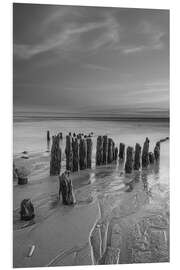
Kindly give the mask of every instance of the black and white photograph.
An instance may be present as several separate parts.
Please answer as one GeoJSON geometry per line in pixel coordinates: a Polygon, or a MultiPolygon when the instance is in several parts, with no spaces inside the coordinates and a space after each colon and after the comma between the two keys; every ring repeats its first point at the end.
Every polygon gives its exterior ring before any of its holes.
{"type": "Polygon", "coordinates": [[[170,9],[102,6],[90,6],[20,3],[12,3],[13,40],[13,144],[12,173],[13,205],[12,209],[13,235],[13,268],[37,267],[103,265],[149,263],[169,263],[170,244],[169,221],[170,211],[169,195],[170,129],[170,78],[169,43],[170,9]]]}

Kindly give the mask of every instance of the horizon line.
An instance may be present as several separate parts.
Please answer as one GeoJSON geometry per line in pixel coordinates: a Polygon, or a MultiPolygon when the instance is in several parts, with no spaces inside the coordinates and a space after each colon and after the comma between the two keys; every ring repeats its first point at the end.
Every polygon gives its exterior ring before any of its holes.
{"type": "Polygon", "coordinates": [[[139,116],[140,117],[134,116],[126,116],[122,117],[116,116],[34,116],[21,116],[13,115],[13,121],[18,122],[16,121],[37,120],[98,120],[103,121],[101,120],[108,121],[129,121],[127,120],[134,121],[142,120],[151,121],[164,121],[168,122],[170,121],[170,117],[166,117],[144,116],[145,117],[139,116]]]}

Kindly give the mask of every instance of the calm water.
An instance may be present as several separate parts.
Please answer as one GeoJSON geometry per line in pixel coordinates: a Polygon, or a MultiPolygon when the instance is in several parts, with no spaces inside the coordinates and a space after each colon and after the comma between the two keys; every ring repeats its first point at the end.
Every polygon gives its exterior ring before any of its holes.
{"type": "MultiPolygon", "coordinates": [[[[169,123],[151,122],[137,122],[103,121],[77,120],[69,121],[71,120],[65,120],[55,121],[51,120],[51,121],[18,122],[14,122],[14,129],[13,146],[14,154],[18,154],[25,150],[29,152],[42,152],[46,150],[46,131],[50,129],[51,135],[55,134],[58,132],[62,132],[65,138],[66,133],[73,132],[77,133],[81,132],[86,134],[92,132],[94,133],[94,138],[95,140],[97,135],[104,135],[106,134],[114,139],[115,143],[123,142],[128,145],[134,146],[136,142],[142,144],[147,136],[149,137],[150,141],[150,146],[154,147],[155,142],[161,138],[169,136],[169,123]]],[[[93,152],[95,154],[95,147],[93,152]]]]}

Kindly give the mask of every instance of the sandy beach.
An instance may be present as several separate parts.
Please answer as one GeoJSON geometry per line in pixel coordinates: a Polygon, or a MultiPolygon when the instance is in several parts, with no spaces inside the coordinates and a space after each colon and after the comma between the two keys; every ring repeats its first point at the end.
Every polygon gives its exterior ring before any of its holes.
{"type": "Polygon", "coordinates": [[[168,183],[162,183],[158,181],[159,168],[160,164],[158,164],[140,172],[134,172],[129,176],[124,173],[124,163],[119,163],[96,167],[73,173],[70,176],[72,180],[76,201],[75,206],[64,206],[58,199],[58,193],[59,181],[57,176],[49,176],[49,169],[50,153],[29,154],[29,159],[24,159],[19,156],[14,159],[16,166],[25,166],[29,171],[29,181],[27,185],[18,186],[15,180],[13,186],[13,267],[26,267],[76,265],[106,264],[110,263],[165,262],[169,261],[169,198],[168,183]],[[35,217],[34,222],[28,221],[20,221],[19,212],[20,202],[25,198],[30,198],[34,205],[35,209],[35,217]],[[28,258],[29,250],[34,244],[35,248],[32,256],[28,258]]]}

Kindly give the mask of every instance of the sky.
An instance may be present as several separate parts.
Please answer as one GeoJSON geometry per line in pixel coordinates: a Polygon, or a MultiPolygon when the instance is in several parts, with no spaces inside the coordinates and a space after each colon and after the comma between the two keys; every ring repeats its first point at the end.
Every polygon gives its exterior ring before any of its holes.
{"type": "Polygon", "coordinates": [[[14,113],[28,113],[57,114],[61,116],[71,116],[113,117],[132,117],[165,118],[169,117],[169,10],[162,10],[90,7],[22,4],[13,4],[13,93],[14,113]]]}

